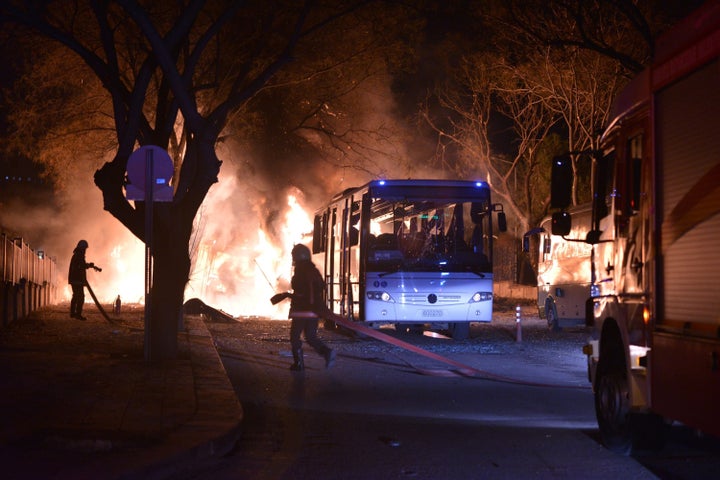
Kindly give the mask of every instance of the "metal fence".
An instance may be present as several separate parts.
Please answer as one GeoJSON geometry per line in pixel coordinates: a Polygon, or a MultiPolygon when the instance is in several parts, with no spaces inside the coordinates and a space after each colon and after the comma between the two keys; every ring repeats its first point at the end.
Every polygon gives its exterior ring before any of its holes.
{"type": "Polygon", "coordinates": [[[527,254],[523,253],[521,241],[513,238],[507,238],[495,243],[493,261],[494,292],[496,296],[511,298],[521,300],[537,300],[537,291],[536,274],[527,254]]]}
{"type": "Polygon", "coordinates": [[[57,267],[55,259],[47,257],[43,251],[34,250],[25,242],[23,238],[7,234],[3,231],[0,235],[0,277],[2,281],[0,302],[2,306],[2,326],[6,325],[13,321],[26,316],[31,312],[41,307],[55,302],[57,293],[56,271],[57,267]]]}

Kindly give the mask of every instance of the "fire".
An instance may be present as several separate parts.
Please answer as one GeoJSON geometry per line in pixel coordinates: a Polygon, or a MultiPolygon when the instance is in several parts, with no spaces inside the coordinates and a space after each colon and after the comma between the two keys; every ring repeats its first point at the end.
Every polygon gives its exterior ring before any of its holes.
{"type": "MultiPolygon", "coordinates": [[[[116,231],[111,232],[104,230],[96,239],[92,236],[87,237],[90,247],[86,255],[86,261],[91,262],[103,270],[99,272],[92,269],[87,269],[87,276],[88,282],[101,303],[108,308],[119,295],[123,303],[144,303],[144,244],[122,227],[118,227],[116,231]]],[[[72,296],[71,287],[65,283],[67,271],[58,271],[58,284],[62,287],[61,296],[64,301],[69,302],[72,296]]],[[[86,302],[92,302],[90,295],[86,295],[86,302]]]]}
{"type": "MultiPolygon", "coordinates": [[[[297,195],[289,194],[287,198],[287,208],[283,216],[277,241],[273,242],[270,235],[261,228],[254,233],[242,239],[243,232],[237,232],[222,245],[215,240],[203,239],[201,243],[185,298],[198,297],[209,305],[227,312],[234,316],[260,316],[274,318],[287,318],[287,305],[281,304],[274,306],[268,300],[275,292],[287,290],[290,284],[291,264],[290,252],[296,243],[304,242],[313,225],[311,217],[301,205],[297,195]]],[[[213,232],[211,225],[206,231],[213,232]]]]}
{"type": "MultiPolygon", "coordinates": [[[[199,298],[207,304],[235,316],[259,316],[273,318],[287,318],[287,301],[274,306],[268,301],[272,294],[290,289],[290,279],[292,264],[290,253],[296,243],[308,243],[313,226],[312,217],[303,205],[303,197],[300,191],[287,193],[285,205],[281,205],[281,213],[270,226],[261,221],[268,215],[267,201],[261,192],[253,192],[247,187],[239,186],[235,177],[228,174],[208,196],[198,217],[196,247],[192,249],[193,267],[183,299],[199,298]],[[237,199],[237,191],[247,190],[247,198],[252,198],[254,203],[237,199]]],[[[99,229],[97,237],[87,236],[90,245],[86,259],[102,268],[102,272],[87,270],[88,281],[101,303],[109,309],[119,294],[123,304],[144,303],[145,267],[145,245],[122,226],[115,226],[99,229]]],[[[61,296],[69,302],[72,290],[64,283],[66,272],[58,272],[58,282],[62,289],[61,296]]],[[[86,302],[92,302],[90,296],[86,294],[86,302]]]]}

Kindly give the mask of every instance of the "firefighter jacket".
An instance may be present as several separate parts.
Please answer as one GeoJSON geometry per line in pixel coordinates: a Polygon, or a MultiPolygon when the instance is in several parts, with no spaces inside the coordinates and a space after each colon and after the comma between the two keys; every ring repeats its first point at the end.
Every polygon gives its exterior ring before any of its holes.
{"type": "Polygon", "coordinates": [[[68,276],[68,283],[72,285],[85,285],[87,282],[86,269],[91,268],[94,264],[87,263],[85,257],[85,250],[77,248],[74,251],[70,262],[68,276]]]}
{"type": "Polygon", "coordinates": [[[291,296],[291,303],[289,317],[293,318],[310,317],[324,317],[328,309],[325,304],[323,292],[324,288],[324,284],[322,276],[313,263],[309,261],[296,262],[295,271],[291,281],[293,292],[291,296]]]}

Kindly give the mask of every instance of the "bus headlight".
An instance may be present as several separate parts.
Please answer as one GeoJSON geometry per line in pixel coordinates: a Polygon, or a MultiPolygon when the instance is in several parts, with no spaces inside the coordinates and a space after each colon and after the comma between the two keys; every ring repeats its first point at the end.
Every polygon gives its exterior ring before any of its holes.
{"type": "Polygon", "coordinates": [[[385,302],[394,303],[394,299],[390,295],[390,294],[384,291],[367,291],[367,298],[370,300],[377,300],[385,302]]]}
{"type": "Polygon", "coordinates": [[[468,303],[474,303],[486,301],[491,301],[493,297],[493,296],[492,292],[475,292],[468,303]]]}

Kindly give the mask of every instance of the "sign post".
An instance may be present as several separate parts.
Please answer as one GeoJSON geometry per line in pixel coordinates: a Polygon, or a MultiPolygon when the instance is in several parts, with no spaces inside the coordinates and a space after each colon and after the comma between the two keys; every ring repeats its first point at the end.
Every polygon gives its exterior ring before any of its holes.
{"type": "Polygon", "coordinates": [[[172,161],[167,152],[159,147],[150,145],[141,147],[132,154],[128,160],[127,172],[129,181],[126,187],[126,199],[145,202],[145,291],[144,326],[145,330],[144,343],[144,355],[146,361],[152,361],[158,352],[152,352],[152,330],[151,326],[152,312],[153,260],[153,218],[154,202],[172,202],[173,191],[169,183],[173,173],[172,161]]]}
{"type": "Polygon", "coordinates": [[[144,338],[144,355],[147,362],[153,358],[152,352],[151,333],[152,303],[152,297],[151,293],[153,272],[152,263],[153,265],[152,256],[153,250],[152,246],[153,236],[153,208],[154,160],[153,149],[147,149],[145,152],[145,213],[145,286],[144,295],[145,299],[144,320],[145,335],[144,338]]]}

